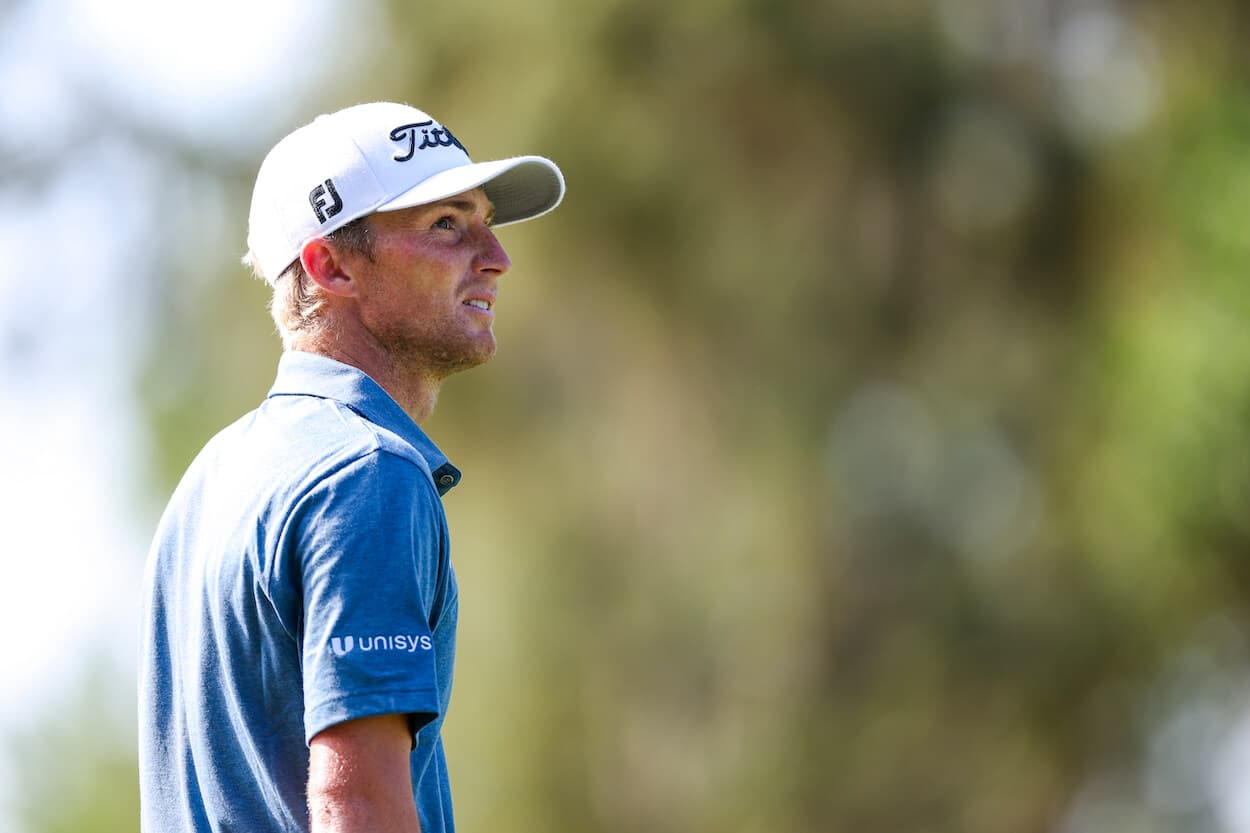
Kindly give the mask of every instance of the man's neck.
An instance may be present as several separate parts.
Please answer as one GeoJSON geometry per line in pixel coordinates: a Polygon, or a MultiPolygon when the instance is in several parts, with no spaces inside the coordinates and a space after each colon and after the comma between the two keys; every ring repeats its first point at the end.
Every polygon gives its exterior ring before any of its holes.
{"type": "Polygon", "coordinates": [[[433,412],[441,389],[442,378],[430,372],[408,366],[379,350],[341,343],[331,344],[306,338],[293,344],[291,349],[318,354],[357,368],[370,377],[393,398],[415,423],[420,424],[433,412]]]}
{"type": "MultiPolygon", "coordinates": [[[[420,424],[431,415],[436,405],[443,380],[427,372],[398,366],[394,361],[378,363],[371,369],[355,364],[378,383],[403,409],[415,423],[420,424]]],[[[337,359],[346,363],[352,363],[350,358],[337,359]]]]}

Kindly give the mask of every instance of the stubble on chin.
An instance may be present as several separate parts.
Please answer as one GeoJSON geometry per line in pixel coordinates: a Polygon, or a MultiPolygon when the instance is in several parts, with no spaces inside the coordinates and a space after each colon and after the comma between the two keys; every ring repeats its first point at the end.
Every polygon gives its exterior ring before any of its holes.
{"type": "Polygon", "coordinates": [[[441,380],[457,373],[472,369],[489,361],[498,349],[494,334],[489,332],[474,337],[466,334],[456,339],[443,338],[431,334],[393,331],[378,334],[379,340],[395,365],[410,374],[418,374],[441,380]]]}

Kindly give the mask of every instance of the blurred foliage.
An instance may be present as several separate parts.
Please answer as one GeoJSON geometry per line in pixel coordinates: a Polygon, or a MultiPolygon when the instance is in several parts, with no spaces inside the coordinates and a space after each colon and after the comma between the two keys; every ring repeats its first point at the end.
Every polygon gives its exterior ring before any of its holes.
{"type": "Polygon", "coordinates": [[[115,684],[115,671],[105,662],[96,662],[82,671],[82,687],[46,705],[52,718],[44,725],[33,725],[4,741],[6,757],[14,762],[12,808],[21,829],[46,833],[81,833],[85,831],[135,831],[139,812],[138,780],[133,741],[136,731],[133,696],[115,684]]]}
{"type": "MultiPolygon", "coordinates": [[[[516,263],[500,297],[500,354],[491,365],[451,381],[427,429],[467,475],[447,502],[464,599],[457,695],[447,731],[461,829],[628,831],[1233,831],[1215,760],[1248,703],[1250,425],[1250,240],[1242,219],[1250,202],[1250,72],[1241,43],[1250,12],[1230,0],[1189,7],[1151,2],[701,0],[696,3],[536,0],[530,4],[387,5],[368,66],[306,102],[307,115],[375,97],[409,100],[452,125],[478,159],[531,151],[558,159],[570,184],[566,203],[549,219],[500,232],[516,263]]],[[[206,230],[170,205],[171,243],[147,284],[158,328],[137,384],[153,446],[153,500],[161,501],[204,439],[264,396],[280,348],[264,310],[265,291],[237,267],[255,158],[210,171],[231,219],[206,230]]]]}

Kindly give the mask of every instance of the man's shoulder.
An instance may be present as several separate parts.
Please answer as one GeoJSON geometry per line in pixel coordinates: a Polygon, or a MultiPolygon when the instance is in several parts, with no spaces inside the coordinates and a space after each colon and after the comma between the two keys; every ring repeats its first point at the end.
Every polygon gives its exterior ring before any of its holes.
{"type": "Polygon", "coordinates": [[[420,454],[402,439],[374,426],[340,402],[312,397],[284,397],[282,402],[269,401],[220,431],[203,448],[182,477],[169,500],[158,528],[156,542],[172,551],[185,547],[188,535],[232,536],[267,535],[283,528],[292,514],[309,501],[330,500],[327,505],[360,508],[361,495],[399,493],[415,496],[428,489],[432,506],[436,489],[428,466],[420,454]]]}
{"type": "Polygon", "coordinates": [[[270,397],[260,407],[219,434],[223,445],[234,446],[236,451],[252,455],[254,459],[289,461],[292,465],[322,469],[339,468],[361,458],[378,455],[405,461],[429,472],[426,461],[413,445],[392,431],[375,423],[348,405],[333,399],[310,395],[270,397]]]}
{"type": "Polygon", "coordinates": [[[409,469],[417,479],[429,479],[431,469],[419,451],[397,434],[373,423],[343,403],[317,396],[269,397],[262,405],[223,429],[206,444],[184,477],[180,488],[199,493],[207,489],[220,496],[223,492],[249,496],[263,505],[288,504],[333,476],[373,460],[392,475],[409,469]]]}

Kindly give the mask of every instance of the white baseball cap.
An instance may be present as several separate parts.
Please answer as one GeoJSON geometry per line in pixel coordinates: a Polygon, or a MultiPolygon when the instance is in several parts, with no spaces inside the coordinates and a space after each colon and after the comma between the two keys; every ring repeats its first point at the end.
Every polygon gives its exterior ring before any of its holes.
{"type": "Polygon", "coordinates": [[[377,102],[353,106],[320,116],[281,139],[262,161],[253,192],[247,238],[250,262],[272,284],[297,257],[307,240],[326,235],[362,215],[431,203],[481,186],[495,207],[495,227],[530,219],[553,210],[563,198],[565,187],[562,173],[553,161],[537,155],[474,163],[458,138],[428,114],[401,103],[377,102]]]}

